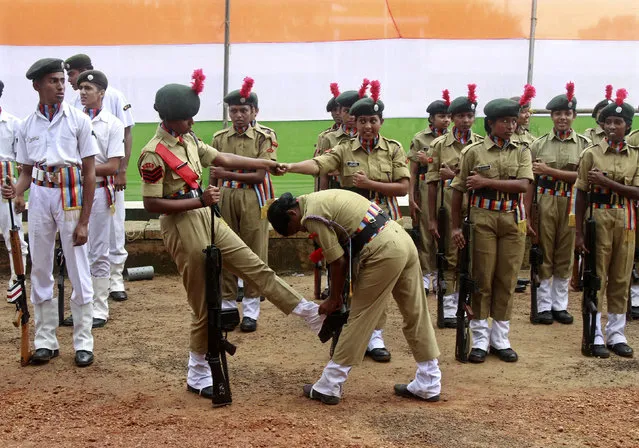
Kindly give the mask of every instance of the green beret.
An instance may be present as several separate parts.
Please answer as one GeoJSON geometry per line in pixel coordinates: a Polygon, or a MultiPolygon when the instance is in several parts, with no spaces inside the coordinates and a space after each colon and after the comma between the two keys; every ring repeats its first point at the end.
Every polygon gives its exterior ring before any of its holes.
{"type": "Polygon", "coordinates": [[[444,114],[449,114],[448,109],[449,107],[444,100],[436,100],[429,104],[426,111],[429,115],[444,114]]]}
{"type": "Polygon", "coordinates": [[[103,72],[95,70],[89,70],[81,73],[78,77],[76,83],[78,88],[82,82],[87,82],[92,83],[105,90],[107,89],[108,85],[108,81],[106,76],[103,72]]]}
{"type": "Polygon", "coordinates": [[[566,110],[571,110],[575,111],[577,104],[577,98],[574,96],[570,102],[566,94],[561,94],[556,96],[546,105],[546,109],[551,111],[566,110]]]}
{"type": "Polygon", "coordinates": [[[592,114],[592,118],[596,119],[597,117],[597,112],[598,112],[605,107],[614,102],[611,100],[605,99],[597,103],[593,110],[592,114]]]}
{"type": "Polygon", "coordinates": [[[460,96],[453,100],[448,108],[448,113],[453,114],[470,112],[474,114],[478,103],[471,102],[467,96],[460,96]]]}
{"type": "Polygon", "coordinates": [[[326,109],[327,112],[332,112],[333,109],[337,107],[339,107],[339,105],[337,102],[335,97],[331,97],[331,99],[327,102],[326,109]]]}
{"type": "Polygon", "coordinates": [[[248,98],[245,98],[240,95],[240,90],[234,90],[226,95],[224,98],[224,102],[230,106],[236,105],[237,106],[247,105],[257,107],[258,103],[258,98],[256,92],[251,92],[248,98]]]}
{"type": "Polygon", "coordinates": [[[359,100],[352,105],[348,113],[356,117],[362,116],[381,115],[384,109],[384,103],[380,100],[374,102],[372,98],[366,97],[359,100]]]}
{"type": "Polygon", "coordinates": [[[64,63],[61,59],[51,58],[45,58],[37,61],[29,68],[26,74],[26,78],[30,80],[37,80],[46,75],[51,73],[64,72],[64,63]]]}
{"type": "Polygon", "coordinates": [[[484,108],[484,113],[487,119],[494,119],[504,117],[517,117],[520,111],[520,107],[519,103],[513,100],[505,98],[500,98],[489,101],[484,108]]]}
{"type": "Polygon", "coordinates": [[[154,108],[160,115],[163,120],[184,120],[194,117],[198,113],[200,106],[200,99],[197,93],[189,86],[178,84],[167,84],[156,92],[154,108]]]}
{"type": "Polygon", "coordinates": [[[616,102],[612,102],[603,108],[600,114],[599,122],[604,122],[607,118],[612,116],[619,117],[623,118],[631,127],[635,112],[634,107],[624,101],[621,106],[617,106],[616,102]]]}
{"type": "Polygon", "coordinates": [[[354,90],[349,90],[344,92],[343,92],[335,99],[339,105],[339,106],[344,107],[350,108],[354,104],[360,99],[358,91],[354,90]]]}
{"type": "Polygon", "coordinates": [[[79,69],[93,69],[90,57],[85,54],[77,54],[66,59],[64,67],[66,70],[79,69]]]}

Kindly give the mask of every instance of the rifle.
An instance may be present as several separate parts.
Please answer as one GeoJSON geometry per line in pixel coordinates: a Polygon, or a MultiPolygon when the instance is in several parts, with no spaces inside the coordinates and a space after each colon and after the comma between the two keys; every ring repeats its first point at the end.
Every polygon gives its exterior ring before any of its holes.
{"type": "Polygon", "coordinates": [[[227,352],[232,357],[236,351],[236,347],[227,340],[226,335],[222,333],[223,326],[227,325],[235,327],[239,322],[239,313],[236,308],[232,309],[222,310],[221,303],[221,290],[222,258],[220,250],[215,246],[215,235],[214,224],[215,216],[222,217],[217,205],[213,204],[211,208],[211,244],[203,251],[206,255],[206,274],[205,285],[208,319],[208,348],[206,359],[211,369],[213,382],[213,396],[212,401],[213,407],[229,405],[232,401],[226,356],[227,352]]]}
{"type": "MultiPolygon", "coordinates": [[[[12,199],[8,199],[9,207],[9,213],[11,221],[10,238],[11,254],[17,279],[16,284],[17,288],[12,288],[11,294],[16,307],[16,314],[13,322],[14,326],[21,329],[20,346],[20,362],[22,366],[26,366],[30,363],[32,354],[30,349],[29,334],[29,324],[30,316],[27,301],[25,282],[25,267],[23,263],[19,232],[19,228],[15,223],[13,213],[12,199]]],[[[7,185],[10,185],[11,180],[7,176],[6,181],[7,185]]]]}
{"type": "Polygon", "coordinates": [[[344,287],[342,307],[338,310],[326,316],[326,317],[318,335],[321,342],[324,343],[331,339],[331,346],[329,352],[330,356],[332,357],[343,327],[346,323],[348,319],[350,311],[349,307],[350,291],[350,279],[347,277],[344,287]]]}
{"type": "Polygon", "coordinates": [[[321,249],[314,239],[317,234],[310,234],[309,237],[313,242],[314,248],[315,250],[311,253],[310,258],[313,263],[314,267],[313,269],[314,273],[314,296],[315,300],[322,300],[322,291],[321,287],[322,279],[322,260],[321,249]]]}
{"type": "Polygon", "coordinates": [[[583,278],[583,285],[582,308],[583,323],[582,344],[581,350],[583,355],[588,356],[592,356],[592,350],[595,338],[598,300],[597,293],[601,287],[601,278],[597,275],[596,264],[596,222],[593,216],[593,203],[592,199],[593,189],[592,184],[588,195],[589,205],[589,216],[586,220],[585,225],[585,245],[587,252],[583,257],[582,265],[584,265],[583,278]]]}
{"type": "Polygon", "coordinates": [[[460,254],[459,293],[458,309],[456,315],[457,321],[456,332],[455,355],[456,359],[463,363],[467,363],[470,350],[470,336],[469,332],[468,321],[474,318],[474,314],[471,307],[471,303],[472,295],[477,289],[475,281],[472,279],[471,266],[471,234],[473,225],[470,217],[470,213],[472,198],[472,191],[468,199],[467,210],[467,214],[464,220],[462,229],[465,245],[460,254]]]}
{"type": "Polygon", "coordinates": [[[444,328],[444,296],[447,291],[447,286],[443,275],[448,268],[448,262],[446,258],[446,234],[448,231],[448,217],[446,209],[444,205],[444,181],[440,180],[440,206],[438,210],[438,229],[439,237],[437,243],[437,252],[436,256],[437,264],[437,328],[444,328]]]}
{"type": "Polygon", "coordinates": [[[533,185],[534,190],[531,211],[531,226],[534,232],[531,238],[531,246],[529,255],[531,292],[530,303],[530,320],[533,324],[537,323],[538,311],[537,290],[540,285],[539,268],[543,262],[543,252],[540,243],[540,212],[538,202],[538,194],[537,190],[538,176],[535,176],[535,181],[533,185]]]}
{"type": "Polygon", "coordinates": [[[73,326],[73,322],[71,318],[65,319],[64,314],[65,284],[64,286],[66,263],[61,242],[59,235],[58,234],[57,245],[55,252],[55,258],[58,269],[56,280],[58,292],[58,306],[59,326],[73,326]]]}

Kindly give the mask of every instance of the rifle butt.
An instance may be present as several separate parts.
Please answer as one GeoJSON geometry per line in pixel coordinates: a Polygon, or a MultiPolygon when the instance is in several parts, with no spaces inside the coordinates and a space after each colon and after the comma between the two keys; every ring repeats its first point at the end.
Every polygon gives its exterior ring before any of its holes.
{"type": "Polygon", "coordinates": [[[17,276],[24,276],[25,273],[21,249],[20,239],[18,231],[11,229],[10,232],[10,239],[11,255],[14,267],[15,272],[17,276]]]}
{"type": "Polygon", "coordinates": [[[25,323],[21,325],[21,332],[20,355],[20,360],[21,366],[26,366],[30,364],[32,354],[30,349],[29,332],[29,323],[25,323]]]}

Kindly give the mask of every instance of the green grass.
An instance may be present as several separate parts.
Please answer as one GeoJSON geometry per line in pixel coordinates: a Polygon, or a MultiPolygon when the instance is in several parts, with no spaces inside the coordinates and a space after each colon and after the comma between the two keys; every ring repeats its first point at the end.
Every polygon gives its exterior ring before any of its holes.
{"type": "MultiPolygon", "coordinates": [[[[263,124],[276,130],[279,144],[278,151],[278,161],[291,162],[300,161],[312,157],[318,134],[331,125],[331,121],[289,121],[287,122],[264,122],[263,124]]],[[[137,162],[142,148],[153,136],[157,127],[156,123],[137,124],[133,129],[133,148],[128,173],[128,186],[126,190],[126,199],[130,201],[141,201],[140,186],[141,181],[137,166],[137,162]]],[[[386,119],[382,129],[383,136],[400,141],[407,152],[413,135],[425,127],[426,123],[425,118],[386,119]]],[[[277,195],[289,191],[296,195],[312,192],[313,186],[313,178],[309,176],[291,174],[275,178],[274,182],[277,195]]],[[[195,132],[204,142],[211,142],[213,134],[222,128],[222,122],[200,122],[193,127],[195,132]]],[[[552,123],[549,117],[533,117],[531,123],[531,132],[538,136],[550,131],[552,127],[552,123]]],[[[590,117],[578,117],[572,125],[577,132],[583,132],[594,124],[590,117]]],[[[483,120],[478,118],[474,126],[474,132],[484,135],[483,120]]]]}

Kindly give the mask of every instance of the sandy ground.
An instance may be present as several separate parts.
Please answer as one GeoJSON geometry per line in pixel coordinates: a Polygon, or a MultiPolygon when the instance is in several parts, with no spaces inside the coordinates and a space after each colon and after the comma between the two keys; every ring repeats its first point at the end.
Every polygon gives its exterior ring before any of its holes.
{"type": "MultiPolygon", "coordinates": [[[[19,332],[11,323],[15,308],[7,304],[0,306],[0,363],[4,380],[0,386],[0,446],[55,446],[334,447],[639,447],[639,361],[612,356],[607,360],[587,359],[580,355],[581,324],[578,294],[571,294],[570,311],[577,316],[575,324],[535,327],[528,323],[528,294],[517,294],[510,342],[520,355],[519,363],[507,364],[490,355],[484,365],[460,364],[454,360],[454,330],[435,330],[442,353],[440,360],[443,376],[442,400],[434,405],[393,396],[393,384],[411,380],[416,367],[401,333],[401,317],[392,303],[385,335],[393,360],[388,364],[377,364],[368,359],[352,370],[339,406],[327,406],[302,397],[302,385],[316,380],[328,359],[328,345],[321,345],[299,319],[282,315],[271,303],[264,302],[257,333],[230,332],[229,339],[239,347],[229,362],[234,404],[213,410],[209,401],[186,392],[189,312],[180,278],[169,276],[127,284],[130,301],[111,304],[111,319],[105,328],[94,330],[96,363],[85,369],[74,367],[70,328],[58,328],[62,354],[46,366],[19,366],[19,332]]],[[[307,296],[311,294],[312,276],[285,278],[307,296]]],[[[639,321],[628,324],[627,333],[630,344],[639,349],[639,321]]],[[[431,314],[436,308],[431,296],[431,314]]]]}

